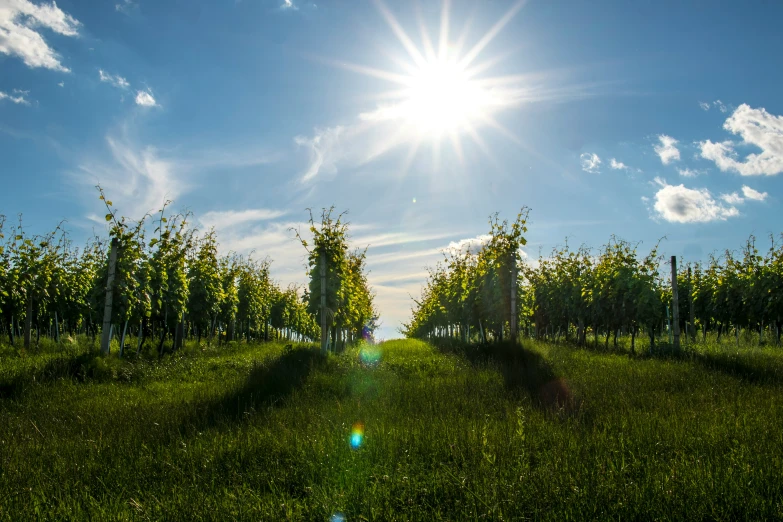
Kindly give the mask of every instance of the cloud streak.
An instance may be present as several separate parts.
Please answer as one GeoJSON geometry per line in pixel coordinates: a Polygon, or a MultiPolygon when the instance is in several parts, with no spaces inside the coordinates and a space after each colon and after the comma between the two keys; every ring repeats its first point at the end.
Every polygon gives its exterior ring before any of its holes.
{"type": "Polygon", "coordinates": [[[108,83],[118,88],[127,89],[130,85],[128,81],[119,75],[112,75],[107,73],[103,70],[99,68],[99,78],[101,82],[108,83]]]}

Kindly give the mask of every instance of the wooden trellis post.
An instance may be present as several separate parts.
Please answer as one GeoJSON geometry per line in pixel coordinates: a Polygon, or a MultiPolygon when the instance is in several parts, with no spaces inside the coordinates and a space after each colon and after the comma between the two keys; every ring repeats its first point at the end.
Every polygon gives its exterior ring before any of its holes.
{"type": "Polygon", "coordinates": [[[328,335],[327,322],[326,299],[326,291],[327,287],[326,282],[326,253],[322,251],[320,269],[321,281],[321,351],[324,356],[327,352],[328,335]]]}
{"type": "Polygon", "coordinates": [[[108,274],[107,281],[101,343],[101,350],[106,354],[110,353],[112,304],[113,296],[113,284],[115,275],[117,255],[119,247],[119,240],[113,237],[110,248],[108,274]]]}
{"type": "Polygon", "coordinates": [[[674,347],[676,350],[680,350],[680,332],[679,321],[678,298],[677,273],[676,256],[671,256],[671,266],[672,304],[672,315],[673,329],[674,347]]]}

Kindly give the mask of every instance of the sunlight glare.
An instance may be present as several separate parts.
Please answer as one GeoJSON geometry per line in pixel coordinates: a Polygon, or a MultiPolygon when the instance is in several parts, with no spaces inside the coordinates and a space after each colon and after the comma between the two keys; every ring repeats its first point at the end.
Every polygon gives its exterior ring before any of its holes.
{"type": "Polygon", "coordinates": [[[461,131],[466,124],[482,115],[487,97],[482,89],[470,81],[463,68],[459,67],[454,61],[438,59],[424,65],[410,80],[410,87],[407,91],[407,97],[401,107],[402,116],[414,127],[421,137],[432,136],[439,137],[445,133],[461,131]]]}

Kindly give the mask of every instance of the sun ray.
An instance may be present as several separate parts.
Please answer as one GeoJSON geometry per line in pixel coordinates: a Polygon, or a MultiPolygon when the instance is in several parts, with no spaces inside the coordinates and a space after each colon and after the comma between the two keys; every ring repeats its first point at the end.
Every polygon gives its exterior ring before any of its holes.
{"type": "Polygon", "coordinates": [[[443,0],[441,13],[439,43],[438,51],[440,60],[445,61],[448,55],[449,31],[449,16],[450,0],[443,0]]]}
{"type": "Polygon", "coordinates": [[[421,140],[417,139],[413,139],[405,159],[401,167],[401,173],[404,178],[407,174],[421,144],[421,140]]]}
{"type": "Polygon", "coordinates": [[[427,61],[430,63],[436,60],[436,54],[422,15],[420,5],[416,2],[416,17],[420,32],[425,53],[427,57],[427,61]]]}
{"type": "Polygon", "coordinates": [[[376,5],[397,37],[400,42],[418,66],[422,66],[426,65],[427,61],[405,32],[396,19],[381,0],[375,0],[376,5]]]}
{"type": "Polygon", "coordinates": [[[403,85],[410,85],[411,78],[408,74],[408,76],[384,70],[360,65],[342,61],[334,61],[324,60],[327,62],[337,67],[359,73],[368,76],[385,80],[403,85]]]}
{"type": "MultiPolygon", "coordinates": [[[[464,46],[471,29],[474,18],[474,14],[471,14],[465,21],[459,36],[452,49],[450,53],[454,56],[459,56],[464,46]]],[[[473,13],[475,13],[475,5],[474,7],[473,13]]]]}
{"type": "Polygon", "coordinates": [[[458,160],[463,167],[465,163],[464,161],[464,157],[460,139],[458,132],[452,131],[449,135],[452,145],[458,160]]]}
{"type": "Polygon", "coordinates": [[[516,14],[522,7],[526,0],[518,0],[509,10],[479,41],[462,59],[460,62],[461,67],[466,68],[480,53],[500,32],[505,26],[516,14]]]}

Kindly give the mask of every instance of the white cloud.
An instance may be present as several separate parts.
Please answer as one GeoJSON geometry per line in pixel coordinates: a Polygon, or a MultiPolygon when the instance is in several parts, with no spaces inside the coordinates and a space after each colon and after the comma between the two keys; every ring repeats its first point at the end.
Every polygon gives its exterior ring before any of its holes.
{"type": "Polygon", "coordinates": [[[157,105],[156,99],[152,96],[151,92],[148,91],[138,90],[135,99],[135,103],[138,105],[148,107],[153,107],[157,105]]]}
{"type": "Polygon", "coordinates": [[[119,3],[115,4],[115,10],[122,13],[127,15],[130,14],[131,10],[139,6],[138,4],[132,0],[121,0],[119,3]]]}
{"type": "Polygon", "coordinates": [[[598,155],[594,153],[584,153],[580,155],[580,158],[582,170],[591,173],[598,173],[601,161],[598,155]]]}
{"type": "Polygon", "coordinates": [[[739,211],[733,206],[726,206],[719,203],[715,200],[707,189],[690,189],[681,184],[676,186],[667,184],[665,180],[656,177],[655,182],[661,187],[655,194],[653,207],[657,216],[669,222],[686,223],[702,223],[725,219],[739,215],[739,211]]]}
{"type": "Polygon", "coordinates": [[[627,170],[630,168],[622,162],[617,161],[615,158],[611,158],[610,163],[610,168],[614,169],[615,170],[627,170]]]}
{"type": "Polygon", "coordinates": [[[99,68],[99,77],[101,82],[109,83],[114,86],[119,88],[126,89],[130,86],[126,79],[118,75],[112,75],[107,73],[103,70],[99,68]]]}
{"type": "Polygon", "coordinates": [[[483,234],[472,238],[462,239],[458,241],[452,241],[445,249],[446,252],[456,254],[471,253],[475,254],[481,251],[491,241],[491,235],[487,234],[483,234]]]}
{"type": "Polygon", "coordinates": [[[247,223],[271,220],[278,218],[286,214],[284,211],[265,209],[250,209],[239,211],[210,211],[202,215],[199,220],[204,226],[209,228],[213,227],[218,230],[247,223]]]}
{"type": "Polygon", "coordinates": [[[721,194],[720,199],[730,205],[735,205],[744,203],[744,198],[736,192],[729,194],[721,194]]]}
{"type": "Polygon", "coordinates": [[[6,99],[15,104],[30,105],[30,102],[25,98],[25,94],[29,93],[29,91],[21,91],[14,89],[13,93],[17,93],[20,95],[16,96],[10,95],[4,92],[0,91],[0,101],[4,100],[6,99]]]}
{"type": "Polygon", "coordinates": [[[745,197],[750,200],[760,201],[764,201],[767,197],[769,193],[763,192],[759,192],[743,184],[742,190],[745,197]]]}
{"type": "Polygon", "coordinates": [[[315,134],[311,139],[303,136],[298,136],[293,139],[298,146],[307,148],[309,152],[310,160],[308,168],[302,178],[303,183],[309,181],[317,176],[323,169],[330,173],[336,172],[336,162],[342,156],[340,139],[346,129],[342,126],[336,126],[323,129],[315,129],[315,134]]]}
{"type": "Polygon", "coordinates": [[[282,5],[280,7],[281,10],[298,10],[298,7],[294,4],[292,0],[284,0],[282,5]]]}
{"type": "Polygon", "coordinates": [[[64,87],[65,83],[64,85],[64,81],[62,81],[57,84],[60,87],[64,87]]]}
{"type": "Polygon", "coordinates": [[[713,105],[718,108],[720,112],[725,113],[729,110],[727,106],[720,101],[722,100],[717,100],[713,102],[713,105]]]}
{"type": "Polygon", "coordinates": [[[663,134],[658,136],[660,144],[654,147],[655,152],[658,154],[663,164],[667,165],[674,161],[680,161],[680,152],[676,146],[678,140],[663,134]]]}
{"type": "Polygon", "coordinates": [[[188,186],[182,178],[183,170],[176,160],[162,157],[155,147],[135,144],[125,137],[107,136],[106,140],[112,161],[104,162],[87,160],[79,166],[81,173],[76,175],[79,182],[91,186],[99,184],[105,189],[108,197],[116,202],[121,213],[133,219],[138,219],[148,212],[156,212],[167,199],[175,200],[179,195],[188,190],[188,186]]]}
{"type": "Polygon", "coordinates": [[[682,169],[677,169],[680,175],[684,177],[695,177],[700,175],[705,174],[705,171],[688,168],[687,167],[682,169]]]}
{"type": "Polygon", "coordinates": [[[699,102],[699,106],[705,111],[709,111],[710,107],[711,107],[709,103],[703,102],[699,102]]]}
{"type": "Polygon", "coordinates": [[[714,162],[721,171],[734,171],[744,176],[763,175],[775,175],[783,172],[783,117],[770,114],[764,108],[756,109],[752,108],[746,104],[741,104],[724,123],[723,128],[733,134],[738,135],[742,138],[742,145],[751,145],[761,149],[761,153],[750,153],[742,160],[738,159],[738,154],[735,150],[736,144],[732,141],[717,143],[707,140],[700,143],[702,157],[714,162]]]}
{"type": "Polygon", "coordinates": [[[43,27],[61,35],[73,37],[77,36],[80,23],[74,18],[57,7],[56,3],[37,5],[28,0],[1,0],[0,5],[0,53],[19,57],[28,67],[35,68],[41,67],[68,73],[69,69],[61,64],[59,55],[48,45],[39,31],[43,27]]]}

